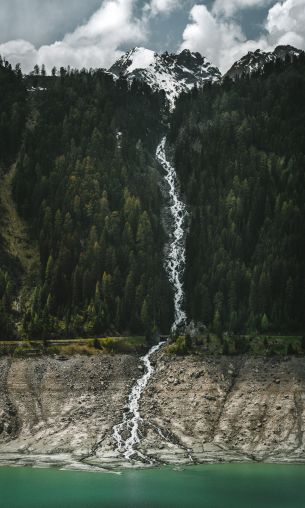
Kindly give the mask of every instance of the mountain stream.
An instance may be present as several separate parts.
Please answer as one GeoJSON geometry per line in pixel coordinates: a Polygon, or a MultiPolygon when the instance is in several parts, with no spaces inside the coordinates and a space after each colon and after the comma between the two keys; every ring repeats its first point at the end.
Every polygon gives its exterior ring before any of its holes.
{"type": "MultiPolygon", "coordinates": [[[[187,213],[185,205],[179,196],[179,189],[177,177],[174,166],[168,161],[166,154],[166,137],[163,137],[156,151],[156,159],[164,170],[169,196],[169,209],[171,217],[171,227],[169,243],[166,251],[165,260],[165,267],[174,291],[174,321],[172,327],[173,332],[186,325],[186,314],[183,308],[184,299],[183,282],[183,276],[185,265],[185,229],[184,227],[187,213]]],[[[141,396],[147,385],[149,380],[154,372],[154,368],[150,360],[153,354],[160,349],[164,342],[160,342],[159,344],[152,347],[145,356],[141,358],[144,369],[144,374],[140,377],[132,388],[128,398],[128,402],[124,412],[122,422],[113,427],[113,437],[116,442],[117,450],[129,461],[136,459],[146,463],[152,463],[153,461],[138,450],[138,446],[140,443],[139,426],[142,421],[139,409],[139,405],[141,396]]]]}

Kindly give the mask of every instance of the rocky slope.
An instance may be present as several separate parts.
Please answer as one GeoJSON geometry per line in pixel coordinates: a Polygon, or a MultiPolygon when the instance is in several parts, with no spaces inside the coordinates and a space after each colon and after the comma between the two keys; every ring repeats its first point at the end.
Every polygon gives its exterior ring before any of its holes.
{"type": "MultiPolygon", "coordinates": [[[[201,358],[197,357],[171,358],[160,352],[156,361],[156,371],[143,396],[140,407],[143,418],[141,450],[157,463],[183,464],[193,462],[248,461],[305,462],[304,439],[305,419],[305,358],[283,359],[239,357],[201,358]]],[[[113,425],[120,422],[128,394],[140,371],[138,356],[113,356],[101,355],[93,357],[76,356],[68,359],[44,358],[13,359],[8,357],[0,359],[0,463],[48,465],[53,464],[69,468],[130,466],[116,451],[112,433],[113,425]]]]}
{"type": "MultiPolygon", "coordinates": [[[[286,461],[305,460],[304,445],[305,413],[304,409],[305,391],[304,358],[291,358],[283,360],[247,357],[227,357],[199,359],[195,357],[176,359],[173,363],[164,355],[159,361],[156,374],[143,402],[143,414],[166,433],[186,449],[190,450],[190,454],[195,462],[243,460],[286,461]]],[[[162,444],[161,449],[156,452],[156,456],[167,461],[175,460],[171,444],[162,444]]],[[[143,447],[152,445],[148,436],[143,443],[143,447]]]]}

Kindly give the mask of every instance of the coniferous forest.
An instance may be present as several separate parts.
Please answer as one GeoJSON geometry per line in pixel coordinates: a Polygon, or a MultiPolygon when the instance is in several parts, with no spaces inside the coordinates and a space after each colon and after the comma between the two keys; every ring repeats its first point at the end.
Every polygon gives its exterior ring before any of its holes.
{"type": "MultiPolygon", "coordinates": [[[[164,200],[162,193],[162,174],[155,161],[155,149],[168,125],[174,161],[189,214],[185,284],[187,319],[201,322],[211,331],[241,333],[255,332],[302,333],[305,327],[305,177],[305,60],[302,54],[297,60],[266,64],[264,71],[233,81],[229,79],[182,95],[172,115],[167,111],[163,93],[155,93],[144,83],[135,80],[130,87],[125,79],[115,80],[103,71],[74,71],[62,68],[49,76],[37,67],[31,76],[22,76],[19,66],[14,71],[7,62],[0,60],[0,161],[1,181],[14,165],[12,184],[13,198],[19,214],[28,226],[29,236],[39,260],[38,267],[25,280],[21,265],[4,238],[0,238],[0,339],[21,335],[34,338],[106,334],[144,334],[151,340],[157,332],[168,333],[173,319],[173,294],[163,266],[163,256],[167,235],[162,219],[164,200]]],[[[6,227],[1,218],[0,233],[6,227]]]]}
{"type": "MultiPolygon", "coordinates": [[[[24,121],[22,139],[16,147],[9,141],[2,144],[8,148],[6,162],[16,160],[16,170],[13,182],[13,196],[19,212],[29,225],[31,234],[39,249],[40,267],[29,296],[22,303],[22,332],[31,337],[47,337],[54,333],[70,336],[80,334],[91,335],[108,331],[120,333],[144,333],[149,337],[159,329],[169,330],[172,312],[170,287],[164,272],[162,252],[165,240],[160,218],[161,206],[161,195],[158,183],[159,175],[154,166],[151,154],[157,142],[160,129],[160,111],[164,98],[152,92],[146,84],[136,82],[129,90],[125,79],[114,83],[112,77],[102,72],[71,72],[61,69],[59,77],[33,76],[24,80],[4,62],[1,72],[6,81],[16,83],[15,101],[20,98],[1,119],[1,129],[6,130],[5,122],[10,123],[16,108],[26,112],[26,117],[19,112],[18,135],[20,128],[20,122],[24,121]],[[25,85],[29,91],[25,101],[25,85]]],[[[5,281],[10,273],[4,272],[1,285],[4,301],[6,292],[5,281]]],[[[10,315],[10,305],[5,303],[5,310],[10,315]]],[[[2,328],[4,334],[8,333],[8,325],[2,328]]],[[[4,97],[7,108],[10,102],[4,97]]],[[[8,85],[8,94],[13,94],[8,85]]]]}
{"type": "Polygon", "coordinates": [[[305,76],[305,58],[302,54],[298,60],[266,64],[263,71],[234,81],[225,78],[221,86],[207,86],[182,97],[178,103],[171,127],[171,141],[175,147],[175,164],[190,213],[189,232],[187,238],[186,293],[188,317],[200,321],[216,332],[227,331],[238,333],[254,332],[303,333],[305,326],[305,76]]]}

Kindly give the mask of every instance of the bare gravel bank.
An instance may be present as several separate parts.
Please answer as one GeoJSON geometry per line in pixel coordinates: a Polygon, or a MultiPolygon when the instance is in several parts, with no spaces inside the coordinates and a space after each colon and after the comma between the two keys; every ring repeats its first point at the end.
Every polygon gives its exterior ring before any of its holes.
{"type": "MultiPolygon", "coordinates": [[[[155,372],[142,398],[140,406],[143,423],[141,427],[141,450],[157,463],[179,464],[228,461],[305,462],[305,409],[305,358],[291,357],[282,359],[246,357],[196,357],[172,358],[160,352],[155,360],[155,372]]],[[[112,433],[113,425],[120,422],[131,387],[140,374],[139,357],[132,355],[99,355],[94,357],[76,356],[64,360],[49,357],[21,359],[0,358],[0,464],[25,464],[43,466],[53,465],[78,469],[91,467],[106,468],[130,466],[116,451],[112,433]]]]}

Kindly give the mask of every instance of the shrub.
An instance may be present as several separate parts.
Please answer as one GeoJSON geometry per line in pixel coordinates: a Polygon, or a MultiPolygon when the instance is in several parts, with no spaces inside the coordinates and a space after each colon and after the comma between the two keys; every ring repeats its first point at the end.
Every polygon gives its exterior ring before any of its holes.
{"type": "Polygon", "coordinates": [[[185,336],[179,336],[174,343],[170,344],[167,348],[167,352],[170,354],[184,355],[187,354],[188,350],[189,350],[188,343],[185,336]]]}

